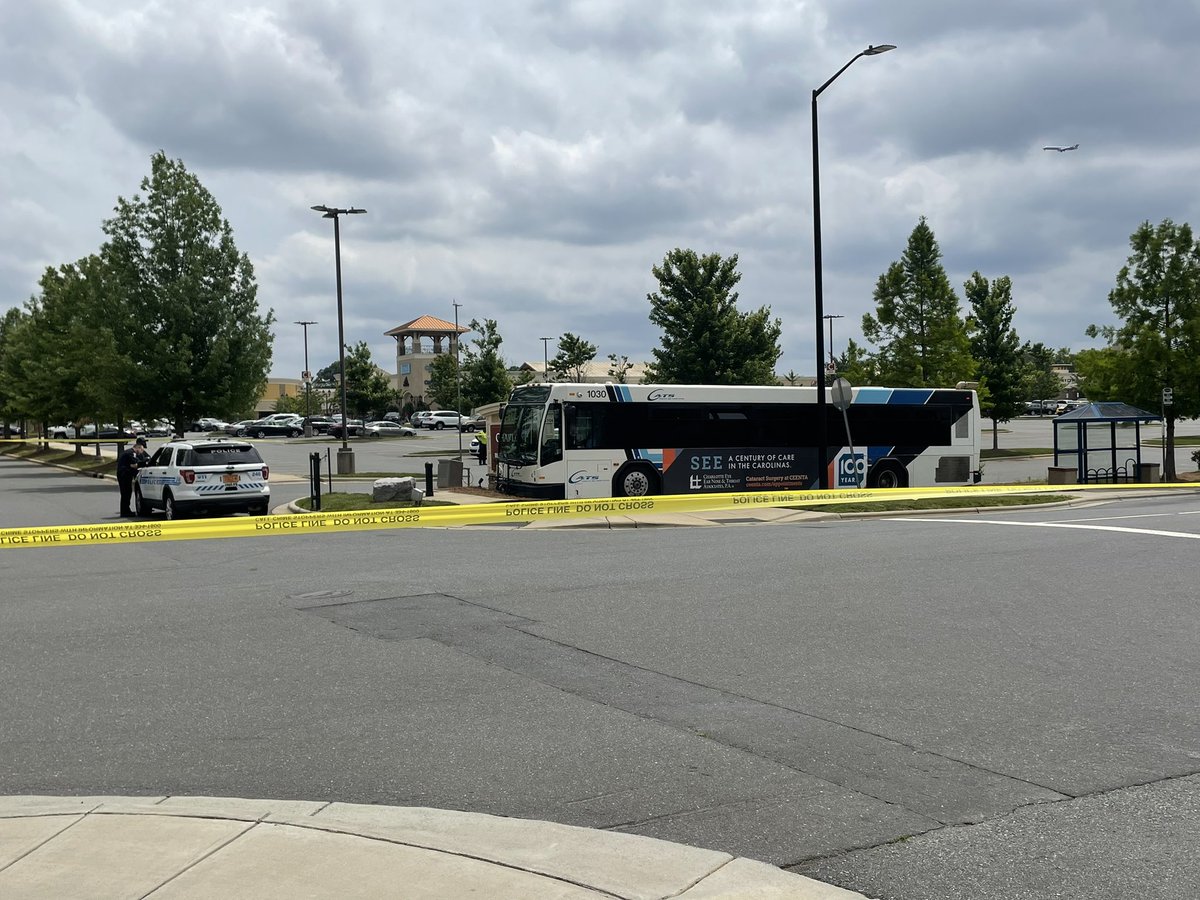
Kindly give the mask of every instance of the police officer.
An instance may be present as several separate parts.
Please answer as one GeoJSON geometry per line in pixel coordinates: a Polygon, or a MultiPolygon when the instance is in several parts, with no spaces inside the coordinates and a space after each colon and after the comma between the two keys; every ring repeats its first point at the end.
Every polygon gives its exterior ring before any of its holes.
{"type": "Polygon", "coordinates": [[[475,435],[478,442],[478,460],[480,464],[486,463],[487,455],[487,436],[484,430],[481,430],[475,435]]]}
{"type": "Polygon", "coordinates": [[[136,514],[130,509],[130,501],[133,487],[133,483],[137,470],[145,466],[149,463],[150,458],[146,450],[147,442],[145,437],[139,436],[131,447],[125,450],[118,458],[116,473],[120,491],[120,517],[132,517],[136,514]]]}

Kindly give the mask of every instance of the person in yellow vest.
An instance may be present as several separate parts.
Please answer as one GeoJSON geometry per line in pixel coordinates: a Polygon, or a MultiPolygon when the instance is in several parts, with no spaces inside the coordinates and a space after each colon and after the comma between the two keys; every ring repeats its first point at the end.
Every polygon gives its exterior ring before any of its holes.
{"type": "Polygon", "coordinates": [[[487,457],[487,437],[485,431],[481,430],[475,436],[478,443],[478,460],[480,464],[486,463],[487,457]]]}

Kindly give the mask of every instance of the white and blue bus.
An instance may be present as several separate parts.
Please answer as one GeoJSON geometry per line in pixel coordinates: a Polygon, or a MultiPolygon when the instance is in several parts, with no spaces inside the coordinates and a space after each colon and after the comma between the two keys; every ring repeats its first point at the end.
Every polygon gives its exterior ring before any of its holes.
{"type": "Polygon", "coordinates": [[[914,487],[970,484],[979,481],[980,415],[977,393],[970,389],[854,388],[847,413],[851,442],[841,412],[827,402],[827,458],[818,461],[815,387],[549,383],[518,386],[503,410],[496,457],[498,487],[505,492],[530,498],[565,499],[765,490],[805,490],[818,486],[819,465],[826,466],[830,487],[914,487]]]}

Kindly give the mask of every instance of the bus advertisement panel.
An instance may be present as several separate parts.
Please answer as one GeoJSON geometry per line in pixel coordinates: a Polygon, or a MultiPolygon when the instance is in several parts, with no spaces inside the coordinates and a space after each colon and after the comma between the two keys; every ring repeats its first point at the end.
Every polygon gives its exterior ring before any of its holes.
{"type": "Polygon", "coordinates": [[[551,499],[813,488],[819,483],[820,465],[826,466],[832,487],[892,487],[967,484],[979,478],[980,420],[977,395],[970,389],[910,389],[867,387],[854,389],[847,415],[849,437],[840,411],[826,405],[826,459],[818,460],[815,387],[688,385],[649,385],[553,383],[516,387],[503,413],[496,458],[499,489],[516,495],[551,499]]]}

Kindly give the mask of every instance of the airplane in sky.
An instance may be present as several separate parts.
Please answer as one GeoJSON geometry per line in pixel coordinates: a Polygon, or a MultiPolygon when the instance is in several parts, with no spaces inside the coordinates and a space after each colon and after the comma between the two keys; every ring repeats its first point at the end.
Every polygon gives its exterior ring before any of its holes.
{"type": "Polygon", "coordinates": [[[1062,152],[1072,151],[1078,149],[1079,145],[1077,142],[1076,144],[1069,146],[1048,146],[1041,148],[1044,150],[1062,152]]]}

